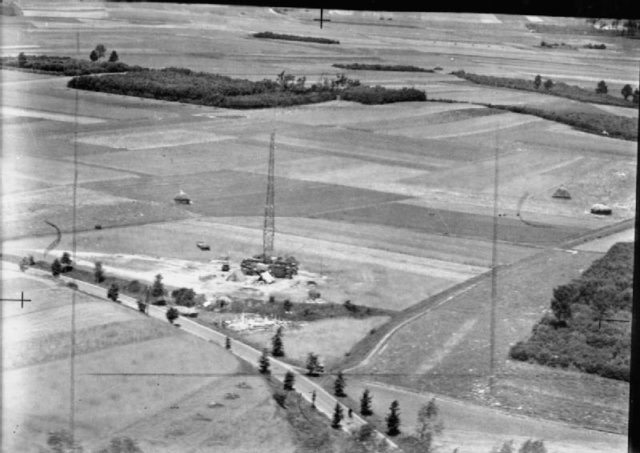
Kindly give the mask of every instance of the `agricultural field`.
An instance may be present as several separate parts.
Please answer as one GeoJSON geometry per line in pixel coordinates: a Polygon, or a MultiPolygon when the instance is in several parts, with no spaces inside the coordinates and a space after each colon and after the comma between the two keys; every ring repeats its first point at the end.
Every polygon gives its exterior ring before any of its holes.
{"type": "MultiPolygon", "coordinates": [[[[75,411],[77,440],[86,448],[104,447],[116,435],[132,437],[144,451],[172,451],[188,449],[192,451],[245,451],[260,446],[261,451],[295,451],[292,439],[283,429],[268,387],[260,377],[245,374],[243,365],[223,349],[181,332],[166,323],[148,318],[129,309],[77,292],[76,303],[75,411]],[[240,420],[252,420],[254,437],[241,435],[229,428],[240,420]]],[[[3,265],[3,297],[14,297],[22,291],[33,300],[20,309],[20,304],[3,304],[3,378],[5,387],[13,390],[3,398],[3,451],[39,452],[46,445],[47,433],[68,427],[64,413],[69,413],[71,317],[72,291],[52,281],[19,273],[15,267],[3,265]]]]}
{"type": "Polygon", "coordinates": [[[553,288],[576,277],[603,254],[583,251],[560,250],[545,252],[502,269],[497,273],[496,332],[496,390],[494,396],[490,396],[485,377],[489,366],[489,318],[491,282],[487,279],[469,287],[463,292],[411,322],[388,341],[380,352],[362,366],[353,369],[355,376],[364,373],[373,380],[476,402],[493,401],[499,406],[509,408],[520,414],[545,414],[545,417],[622,434],[626,432],[628,385],[622,382],[583,374],[575,371],[551,369],[537,365],[523,364],[507,359],[510,346],[523,339],[548,307],[553,288]],[[399,368],[406,371],[400,375],[396,372],[399,368]]]}
{"type": "MultiPolygon", "coordinates": [[[[122,63],[151,68],[180,67],[254,81],[273,80],[283,71],[314,84],[341,72],[368,85],[425,90],[428,101],[370,106],[342,100],[294,107],[233,110],[67,88],[68,77],[0,69],[2,140],[2,254],[39,257],[56,238],[51,222],[61,229],[61,239],[47,259],[77,248],[76,259],[88,267],[101,260],[108,274],[147,282],[161,272],[168,286],[192,286],[210,299],[237,288],[205,284],[201,277],[213,274],[222,282],[221,263],[228,261],[235,272],[243,259],[262,252],[270,136],[275,131],[275,253],[297,257],[301,272],[297,279],[244,292],[265,300],[271,295],[305,301],[308,281],[314,281],[323,301],[384,309],[388,316],[315,321],[285,334],[285,346],[295,361],[314,349],[335,370],[348,363],[352,373],[363,373],[386,393],[397,387],[472,403],[479,417],[499,402],[504,416],[514,413],[530,421],[559,420],[576,425],[569,444],[558,443],[562,434],[554,433],[556,451],[623,451],[628,384],[506,360],[510,345],[523,339],[548,306],[553,287],[576,276],[605,251],[611,240],[630,240],[628,229],[635,215],[636,143],[578,131],[558,122],[479,105],[520,105],[549,111],[595,113],[637,118],[637,109],[596,105],[531,92],[477,85],[450,74],[455,71],[531,80],[537,74],[590,90],[603,79],[614,97],[627,82],[636,88],[639,48],[626,38],[591,32],[582,19],[476,14],[325,11],[330,21],[320,30],[315,10],[196,5],[26,0],[20,3],[24,16],[1,16],[3,39],[0,56],[50,54],[86,59],[98,42],[118,52],[122,63]],[[495,399],[488,398],[487,368],[490,268],[498,264],[498,375],[495,399]],[[334,63],[442,68],[426,73],[337,69],[334,63]],[[267,30],[283,34],[334,39],[341,44],[255,39],[252,34],[267,30]],[[373,328],[390,336],[363,353],[373,328]],[[610,216],[593,216],[589,209],[598,202],[613,208],[610,216]],[[575,48],[541,49],[539,41],[564,42],[575,48]],[[183,190],[193,203],[178,206],[172,198],[183,190]],[[570,200],[551,197],[562,186],[572,195],[570,200]],[[590,42],[606,43],[606,50],[583,49],[590,42]],[[594,428],[616,433],[595,439],[594,428]],[[210,244],[210,251],[195,247],[200,240],[210,244]]],[[[116,431],[137,439],[145,451],[295,451],[296,445],[262,381],[249,375],[230,354],[135,313],[77,294],[77,416],[79,437],[89,449],[105,444],[116,431]],[[186,370],[199,376],[180,377],[95,376],[99,373],[151,372],[157,368],[168,374],[186,370]],[[254,425],[251,435],[230,428],[246,423],[254,425]],[[240,394],[240,398],[224,400],[226,393],[240,394]]],[[[35,302],[24,309],[3,305],[3,328],[19,348],[5,356],[4,386],[13,390],[6,409],[27,420],[10,440],[19,451],[39,451],[47,431],[65,426],[68,411],[69,290],[24,274],[2,273],[3,292],[25,291],[35,302]]],[[[497,432],[487,425],[472,428],[475,445],[462,424],[442,445],[487,451],[506,434],[522,440],[525,429],[497,432]]],[[[250,332],[246,339],[255,344],[268,344],[271,333],[250,332]]]]}

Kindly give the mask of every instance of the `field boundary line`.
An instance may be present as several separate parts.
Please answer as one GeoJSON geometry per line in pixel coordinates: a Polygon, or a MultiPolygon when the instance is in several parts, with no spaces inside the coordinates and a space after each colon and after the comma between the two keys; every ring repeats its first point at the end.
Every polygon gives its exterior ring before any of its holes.
{"type": "MultiPolygon", "coordinates": [[[[439,301],[435,304],[406,319],[397,325],[384,335],[380,341],[376,345],[359,364],[343,370],[344,372],[348,372],[365,365],[369,362],[373,355],[379,352],[382,347],[386,345],[391,336],[407,324],[417,319],[435,309],[440,307],[454,298],[470,290],[475,287],[481,282],[476,281],[471,284],[463,288],[459,289],[442,300],[439,301]]],[[[479,275],[480,276],[488,274],[486,272],[479,275]]]]}

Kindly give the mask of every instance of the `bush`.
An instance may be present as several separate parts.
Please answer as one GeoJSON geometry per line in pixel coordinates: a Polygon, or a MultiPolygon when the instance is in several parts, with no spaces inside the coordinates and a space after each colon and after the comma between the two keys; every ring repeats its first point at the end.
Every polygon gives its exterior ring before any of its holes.
{"type": "Polygon", "coordinates": [[[188,307],[194,307],[196,304],[195,300],[196,294],[194,290],[190,288],[183,287],[179,289],[172,291],[171,295],[172,295],[175,304],[178,305],[188,307]]]}
{"type": "Polygon", "coordinates": [[[311,37],[301,36],[295,35],[281,34],[270,32],[259,32],[251,35],[256,38],[285,40],[294,41],[309,42],[325,44],[340,44],[339,40],[334,40],[325,38],[311,37]]]}
{"type": "Polygon", "coordinates": [[[415,72],[434,73],[435,71],[431,69],[427,69],[409,65],[391,65],[371,64],[353,63],[351,64],[334,64],[331,66],[338,68],[352,70],[386,71],[409,72],[415,72]]]}
{"type": "Polygon", "coordinates": [[[171,307],[167,310],[166,315],[167,319],[172,325],[179,316],[179,312],[175,307],[171,307]]]}
{"type": "Polygon", "coordinates": [[[358,102],[364,104],[382,104],[398,102],[425,101],[427,100],[425,92],[413,88],[389,89],[379,86],[374,87],[362,86],[345,89],[341,94],[342,100],[358,102]]]}

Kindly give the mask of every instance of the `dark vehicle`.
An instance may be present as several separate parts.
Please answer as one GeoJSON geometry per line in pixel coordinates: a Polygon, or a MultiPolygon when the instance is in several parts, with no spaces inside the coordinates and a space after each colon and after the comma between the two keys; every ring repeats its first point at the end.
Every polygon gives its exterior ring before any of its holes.
{"type": "Polygon", "coordinates": [[[210,246],[206,242],[200,241],[196,243],[197,247],[201,250],[206,251],[210,250],[210,246]]]}

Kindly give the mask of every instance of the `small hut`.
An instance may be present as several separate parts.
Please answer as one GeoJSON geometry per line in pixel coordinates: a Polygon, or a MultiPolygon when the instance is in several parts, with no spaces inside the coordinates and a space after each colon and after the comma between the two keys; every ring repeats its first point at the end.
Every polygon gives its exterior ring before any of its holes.
{"type": "Polygon", "coordinates": [[[552,198],[561,199],[570,199],[572,198],[570,194],[567,189],[563,186],[561,186],[556,190],[552,196],[552,198]]]}
{"type": "Polygon", "coordinates": [[[603,204],[594,204],[591,208],[590,212],[593,214],[600,215],[611,215],[613,210],[609,207],[603,204]]]}
{"type": "Polygon", "coordinates": [[[182,190],[180,190],[180,191],[174,198],[175,203],[178,204],[184,204],[188,205],[191,204],[191,200],[186,193],[182,190]]]}

